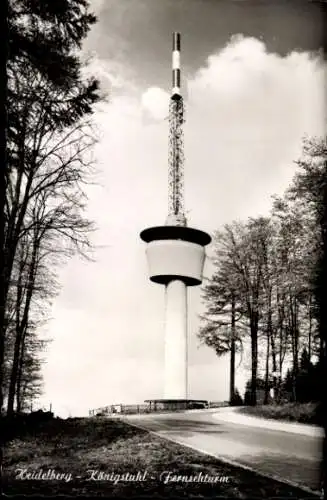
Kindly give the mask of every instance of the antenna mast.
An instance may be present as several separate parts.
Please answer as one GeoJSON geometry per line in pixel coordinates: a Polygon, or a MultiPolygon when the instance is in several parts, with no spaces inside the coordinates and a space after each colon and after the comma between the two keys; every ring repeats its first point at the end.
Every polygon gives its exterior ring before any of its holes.
{"type": "Polygon", "coordinates": [[[172,66],[172,93],[169,106],[169,135],[168,194],[169,199],[168,208],[168,215],[166,225],[183,226],[187,225],[184,209],[184,147],[183,138],[184,108],[183,98],[181,94],[180,45],[181,38],[180,33],[174,32],[173,37],[172,66]]]}

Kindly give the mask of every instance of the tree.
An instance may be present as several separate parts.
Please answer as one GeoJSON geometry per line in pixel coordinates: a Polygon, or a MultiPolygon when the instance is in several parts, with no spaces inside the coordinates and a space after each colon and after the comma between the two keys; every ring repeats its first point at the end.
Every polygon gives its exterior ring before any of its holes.
{"type": "Polygon", "coordinates": [[[243,404],[243,400],[237,388],[236,388],[234,392],[233,399],[232,397],[231,403],[230,401],[231,406],[242,406],[243,404]]]}
{"type": "MultiPolygon", "coordinates": [[[[317,256],[314,275],[312,280],[314,292],[315,306],[315,313],[318,323],[320,343],[320,375],[321,379],[326,380],[327,374],[327,137],[319,138],[305,139],[302,158],[297,163],[300,169],[295,179],[294,185],[292,189],[293,194],[302,198],[312,208],[319,231],[319,236],[316,248],[317,252],[317,256]]],[[[323,423],[325,430],[325,435],[323,447],[323,488],[325,492],[327,488],[327,478],[326,474],[327,464],[327,397],[325,389],[322,393],[320,414],[325,416],[323,423]]]]}
{"type": "MultiPolygon", "coordinates": [[[[66,255],[73,250],[84,251],[89,244],[86,236],[91,224],[80,215],[86,202],[83,190],[91,162],[84,157],[94,143],[94,136],[85,119],[92,111],[92,105],[99,100],[98,83],[94,78],[88,81],[82,77],[79,50],[83,40],[96,19],[88,10],[88,2],[84,0],[63,0],[59,2],[18,0],[9,4],[9,15],[8,98],[8,167],[6,171],[5,220],[3,308],[0,312],[2,330],[1,344],[6,346],[6,333],[9,323],[10,291],[14,285],[13,274],[18,250],[23,239],[27,238],[34,242],[29,268],[29,277],[35,280],[38,259],[51,251],[51,245],[58,242],[59,235],[67,242],[57,250],[66,255]],[[37,216],[34,207],[39,207],[37,216]]],[[[32,301],[33,286],[25,287],[24,312],[16,336],[14,354],[16,349],[9,389],[9,409],[11,412],[17,382],[20,351],[28,323],[29,308],[32,301]]],[[[3,386],[5,361],[3,348],[0,358],[1,390],[3,386]]],[[[4,405],[2,392],[0,404],[4,405]]],[[[23,298],[18,291],[18,299],[23,298]]]]}
{"type": "MultiPolygon", "coordinates": [[[[231,380],[233,385],[234,378],[233,374],[234,370],[233,339],[241,340],[241,335],[236,334],[235,323],[239,324],[242,317],[242,330],[238,328],[239,333],[244,334],[248,329],[251,343],[252,402],[256,405],[256,388],[258,357],[258,344],[259,322],[261,317],[263,298],[263,280],[265,248],[268,244],[270,228],[268,219],[259,218],[257,219],[250,219],[245,223],[236,222],[225,226],[223,231],[216,233],[216,256],[215,265],[218,269],[205,289],[204,299],[207,304],[207,311],[203,318],[204,325],[200,331],[200,337],[208,346],[212,346],[218,355],[231,351],[231,380]],[[248,320],[247,325],[244,329],[244,319],[248,320]],[[234,318],[237,313],[239,318],[234,318]]],[[[231,386],[231,400],[233,390],[231,386]]]]}
{"type": "Polygon", "coordinates": [[[304,348],[301,354],[300,366],[298,376],[296,381],[297,389],[297,400],[303,403],[317,401],[318,393],[318,380],[316,367],[310,361],[308,352],[306,348],[304,348]]]}
{"type": "Polygon", "coordinates": [[[216,232],[215,236],[216,248],[216,257],[215,261],[216,271],[210,280],[207,280],[206,284],[203,289],[203,299],[206,305],[206,310],[203,316],[201,316],[201,324],[198,337],[201,341],[209,347],[213,347],[218,357],[230,353],[230,402],[234,401],[235,393],[235,358],[236,352],[242,351],[242,332],[241,321],[242,315],[239,305],[239,299],[237,293],[237,278],[221,246],[224,237],[222,233],[216,232]]]}
{"type": "Polygon", "coordinates": [[[316,251],[317,257],[315,263],[315,271],[313,277],[313,283],[316,309],[315,311],[319,324],[319,331],[321,344],[320,349],[320,355],[322,359],[326,359],[327,329],[327,300],[326,293],[327,261],[327,138],[312,138],[304,141],[302,158],[296,162],[300,169],[296,176],[292,187],[290,191],[293,196],[297,196],[303,199],[308,205],[314,215],[315,221],[318,229],[316,243],[316,251]]]}
{"type": "Polygon", "coordinates": [[[262,290],[262,284],[264,260],[263,255],[263,248],[267,241],[267,237],[269,230],[269,220],[261,217],[256,219],[250,219],[243,226],[239,224],[234,224],[234,227],[227,227],[227,231],[231,258],[235,270],[238,275],[240,288],[239,292],[242,302],[242,306],[245,316],[248,318],[251,343],[251,404],[256,406],[257,382],[258,352],[258,342],[259,322],[261,318],[261,306],[263,297],[262,290]]]}
{"type": "MultiPolygon", "coordinates": [[[[253,406],[252,385],[252,377],[248,380],[246,384],[244,396],[244,405],[249,406],[253,406]]],[[[265,380],[261,378],[257,378],[256,383],[256,391],[260,391],[264,392],[265,390],[265,384],[266,386],[265,380]]]]}
{"type": "MultiPolygon", "coordinates": [[[[279,304],[280,312],[282,312],[282,325],[280,325],[280,346],[284,345],[284,356],[289,349],[291,351],[293,367],[292,373],[294,377],[293,384],[293,397],[296,401],[296,386],[295,381],[297,376],[301,329],[300,324],[301,307],[308,291],[305,269],[305,252],[303,242],[305,239],[305,229],[304,219],[298,206],[291,203],[284,196],[284,199],[275,198],[272,212],[277,229],[276,247],[277,251],[277,263],[276,274],[278,285],[279,304]]],[[[280,352],[280,363],[279,370],[281,373],[281,361],[283,354],[280,352]]]]}
{"type": "MultiPolygon", "coordinates": [[[[293,367],[290,373],[293,378],[293,401],[297,400],[296,394],[300,349],[306,346],[310,348],[310,353],[315,351],[315,324],[312,314],[312,301],[313,291],[310,282],[315,260],[316,224],[314,218],[303,202],[292,199],[287,191],[283,198],[274,197],[271,218],[248,219],[245,223],[236,222],[225,226],[224,230],[216,234],[215,272],[204,289],[204,300],[207,306],[199,336],[209,346],[213,347],[218,355],[231,352],[231,374],[234,374],[233,335],[235,324],[233,310],[239,314],[237,328],[243,339],[249,334],[251,345],[251,375],[253,382],[253,404],[255,404],[256,393],[255,386],[259,370],[264,370],[265,390],[264,402],[268,403],[271,386],[271,374],[275,397],[278,402],[281,395],[281,376],[284,362],[291,359],[293,367]]],[[[235,377],[231,376],[231,397],[235,377]]]]}
{"type": "MultiPolygon", "coordinates": [[[[10,378],[8,392],[8,404],[7,413],[12,414],[14,407],[15,396],[19,398],[18,390],[19,392],[25,364],[24,361],[25,356],[29,351],[29,347],[28,343],[31,337],[31,327],[40,324],[40,320],[35,318],[36,313],[35,308],[39,316],[43,317],[43,324],[47,312],[46,305],[57,294],[57,285],[55,277],[44,262],[44,257],[48,257],[48,252],[44,253],[44,241],[49,230],[47,226],[43,227],[39,224],[35,224],[32,231],[27,232],[24,238],[20,240],[19,250],[17,254],[17,263],[19,267],[19,272],[17,282],[13,286],[16,296],[16,302],[14,322],[11,330],[14,346],[12,358],[10,378]],[[42,313],[39,312],[42,306],[42,313]]],[[[33,208],[34,214],[38,213],[37,205],[33,208]]],[[[56,253],[55,248],[49,253],[56,253]]],[[[51,264],[56,264],[53,260],[51,264]]]]}
{"type": "Polygon", "coordinates": [[[20,357],[18,371],[16,391],[16,408],[18,413],[30,408],[30,406],[37,396],[41,395],[43,386],[42,373],[41,375],[42,361],[40,357],[40,352],[42,352],[49,341],[42,339],[36,333],[41,324],[36,323],[32,323],[26,333],[25,332],[26,337],[22,347],[23,347],[20,357]]]}
{"type": "MultiPolygon", "coordinates": [[[[5,377],[5,371],[3,355],[5,344],[5,326],[4,322],[5,314],[5,297],[6,285],[4,259],[5,257],[4,245],[5,237],[5,200],[7,176],[7,150],[6,141],[8,126],[7,89],[7,73],[8,51],[8,11],[9,9],[8,0],[2,1],[3,13],[1,17],[0,32],[2,51],[1,50],[0,69],[1,95],[0,99],[1,115],[4,119],[3,127],[0,128],[0,416],[3,409],[2,398],[2,389],[5,377]]],[[[0,453],[3,452],[1,447],[0,453]]]]}

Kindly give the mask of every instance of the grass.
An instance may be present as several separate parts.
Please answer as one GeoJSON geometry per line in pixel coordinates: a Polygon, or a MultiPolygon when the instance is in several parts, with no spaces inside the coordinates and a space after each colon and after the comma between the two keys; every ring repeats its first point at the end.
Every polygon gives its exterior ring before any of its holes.
{"type": "Polygon", "coordinates": [[[126,497],[168,498],[174,496],[185,498],[226,498],[237,499],[281,497],[286,498],[316,498],[297,489],[259,476],[254,473],[226,465],[213,458],[181,446],[129,425],[118,419],[86,419],[55,419],[39,424],[24,434],[11,440],[5,447],[3,488],[4,494],[45,495],[97,496],[113,498],[126,497]],[[224,478],[222,482],[213,484],[202,482],[165,482],[166,475],[160,476],[165,471],[171,471],[171,474],[193,476],[199,474],[224,478]],[[39,472],[46,473],[49,469],[72,477],[69,481],[55,479],[51,480],[26,478],[26,473],[39,472]],[[100,472],[119,474],[138,474],[141,478],[146,473],[144,481],[132,482],[127,480],[115,481],[99,478],[100,472]],[[23,480],[17,477],[17,469],[23,470],[23,480]],[[91,479],[90,469],[96,471],[95,480],[91,479]]]}
{"type": "Polygon", "coordinates": [[[257,417],[294,422],[319,425],[319,420],[317,410],[318,405],[315,403],[285,403],[287,404],[275,405],[263,405],[242,407],[239,411],[241,413],[257,417]]]}

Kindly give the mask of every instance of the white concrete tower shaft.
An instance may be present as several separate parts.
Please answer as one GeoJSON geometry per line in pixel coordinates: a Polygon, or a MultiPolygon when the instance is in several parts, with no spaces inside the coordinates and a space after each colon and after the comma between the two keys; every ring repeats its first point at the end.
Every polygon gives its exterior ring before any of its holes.
{"type": "Polygon", "coordinates": [[[188,395],[188,349],[187,326],[187,289],[185,284],[180,280],[172,280],[166,285],[165,294],[165,364],[164,387],[164,397],[167,399],[187,399],[188,395]]]}

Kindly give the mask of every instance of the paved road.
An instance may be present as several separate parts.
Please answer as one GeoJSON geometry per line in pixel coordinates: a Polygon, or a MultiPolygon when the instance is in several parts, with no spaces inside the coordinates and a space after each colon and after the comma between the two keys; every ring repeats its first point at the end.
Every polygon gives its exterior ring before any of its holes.
{"type": "Polygon", "coordinates": [[[322,438],[312,437],[280,431],[249,427],[215,420],[212,413],[185,413],[175,414],[162,414],[147,416],[132,416],[127,418],[130,422],[183,444],[189,445],[199,450],[253,469],[310,489],[314,491],[319,491],[319,480],[322,451],[322,438]]]}

